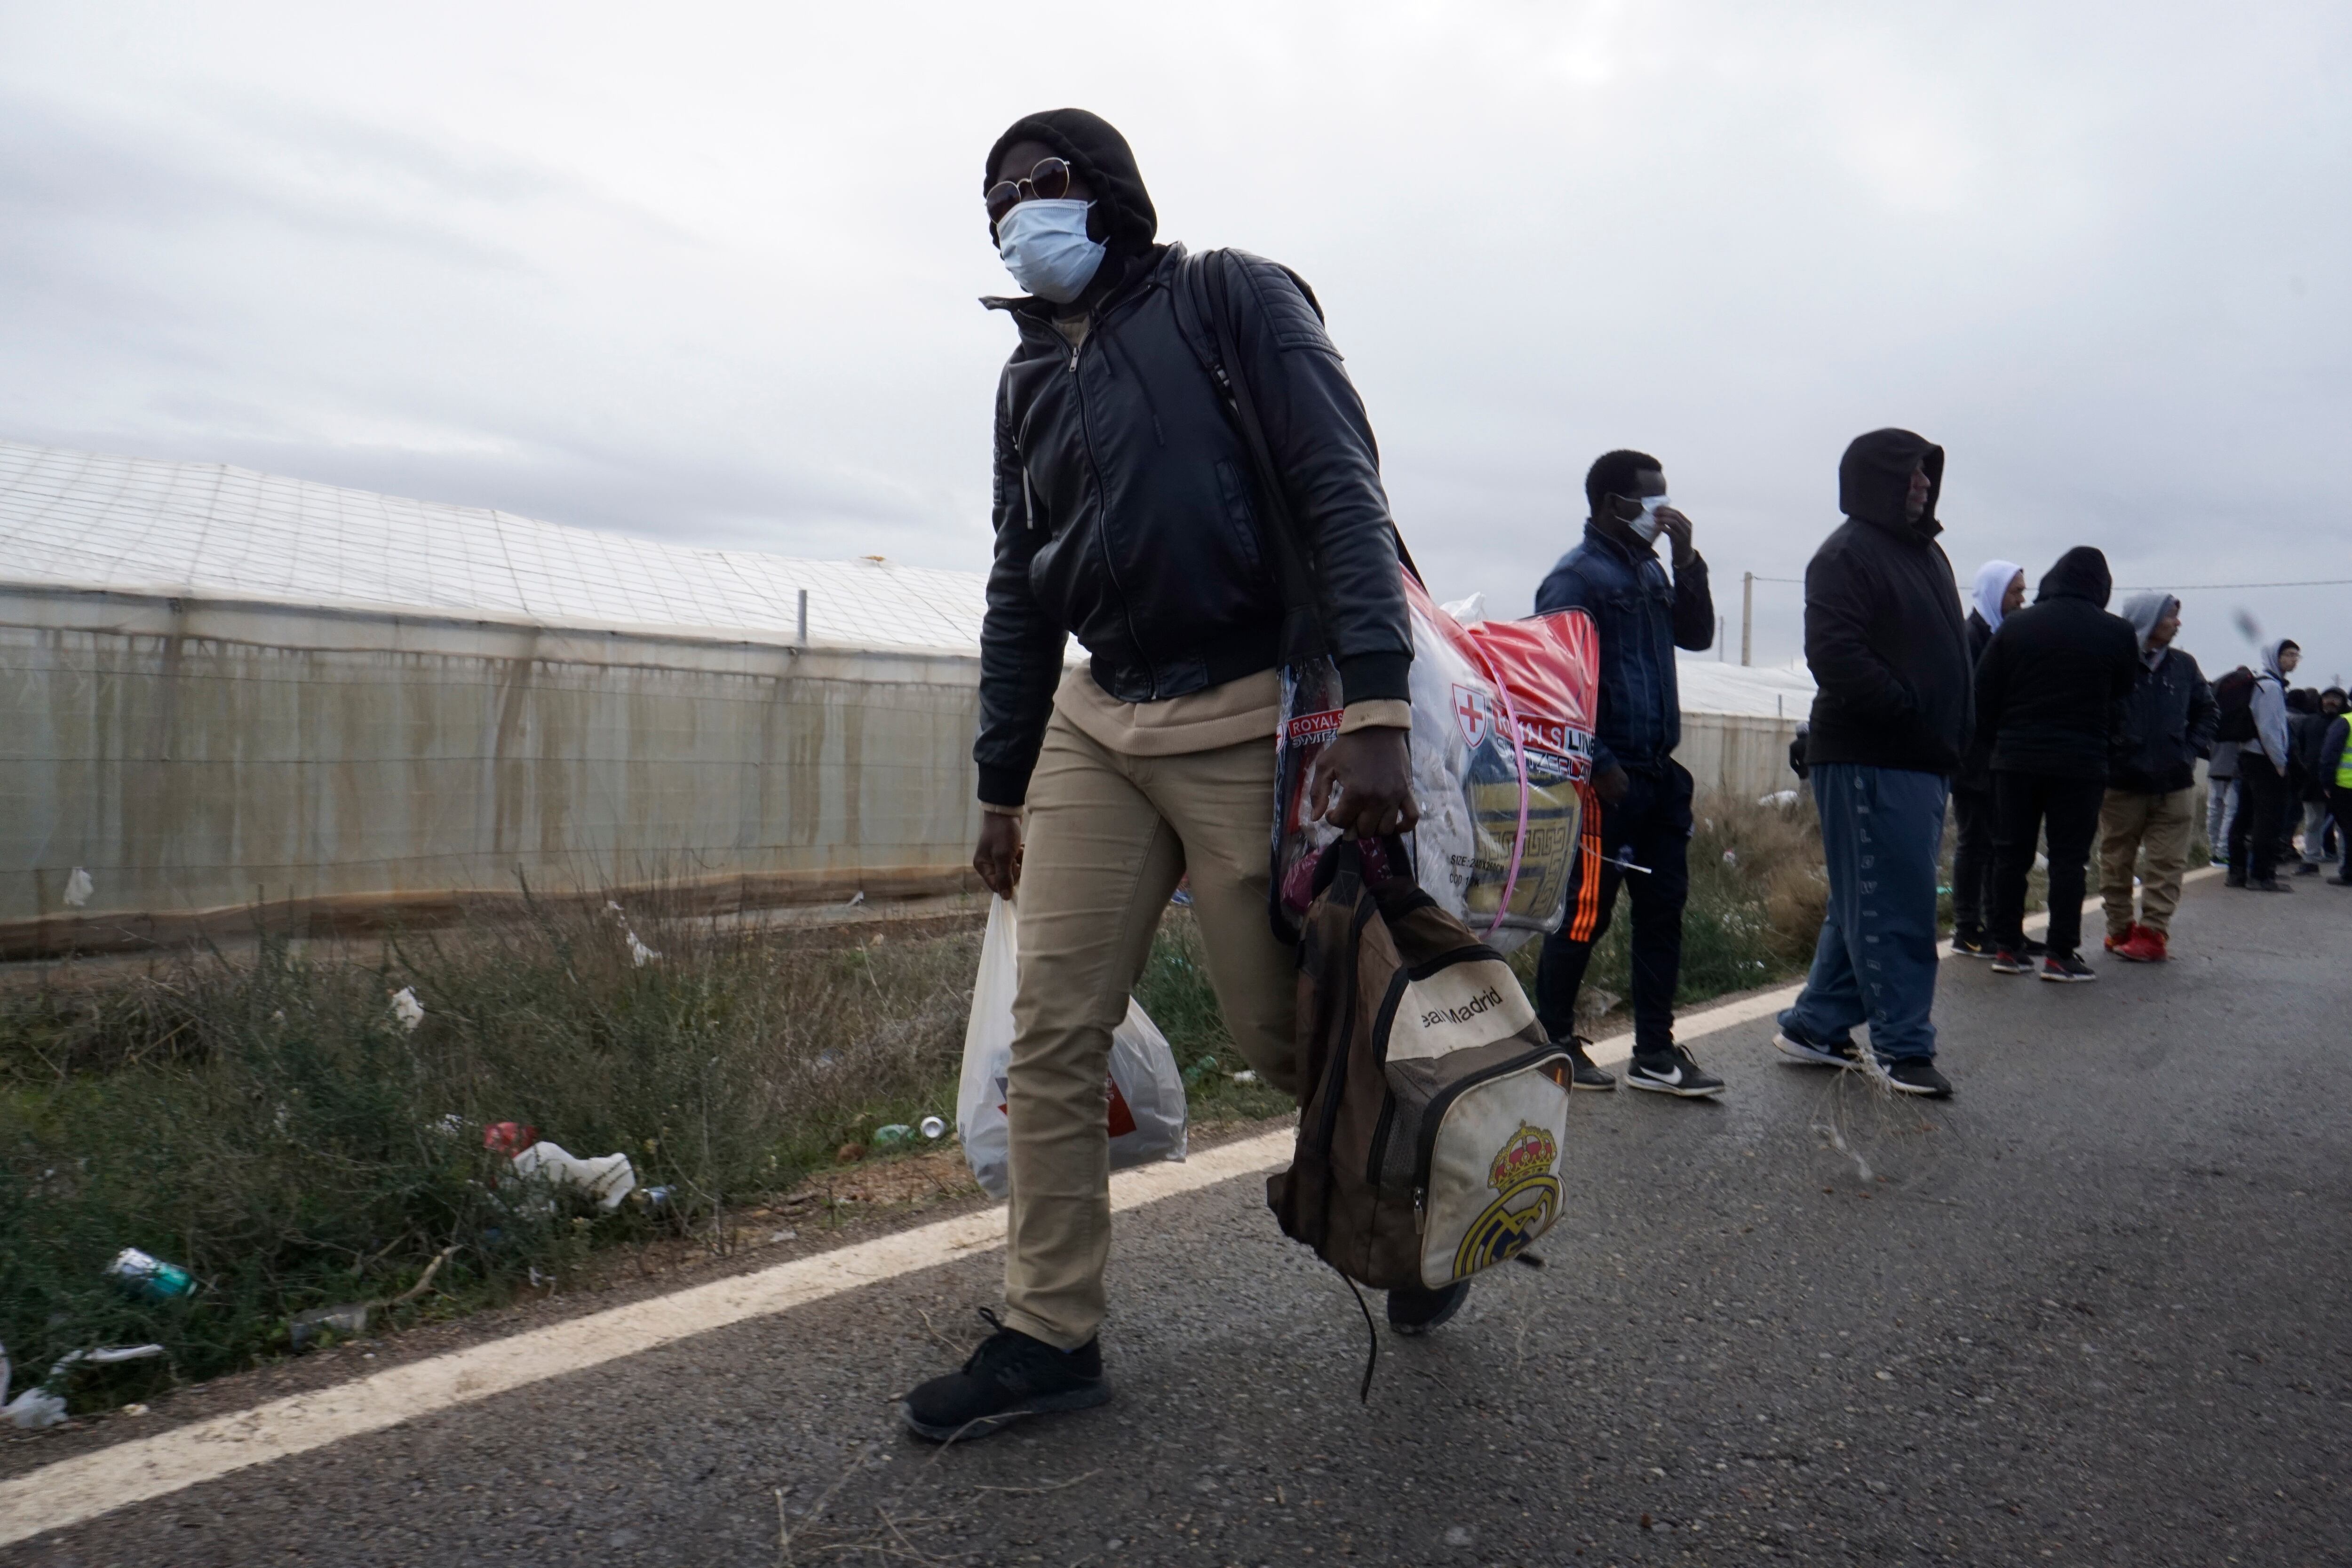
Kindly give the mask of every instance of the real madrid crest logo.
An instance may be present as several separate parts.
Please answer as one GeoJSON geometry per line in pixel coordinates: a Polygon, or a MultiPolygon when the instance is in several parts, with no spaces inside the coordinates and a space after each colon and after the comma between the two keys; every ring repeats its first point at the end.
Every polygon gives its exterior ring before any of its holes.
{"type": "Polygon", "coordinates": [[[1551,1172],[1558,1154],[1557,1141],[1549,1131],[1523,1122],[1506,1142],[1490,1166],[1488,1184],[1499,1194],[1467,1228],[1454,1256],[1454,1277],[1456,1280],[1513,1257],[1550,1226],[1559,1205],[1559,1181],[1551,1172]]]}

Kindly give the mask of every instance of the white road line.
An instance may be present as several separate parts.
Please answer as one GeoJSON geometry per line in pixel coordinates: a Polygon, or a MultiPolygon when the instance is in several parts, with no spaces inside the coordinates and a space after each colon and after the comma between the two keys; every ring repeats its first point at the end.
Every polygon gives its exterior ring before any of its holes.
{"type": "MultiPolygon", "coordinates": [[[[297,1455],[407,1420],[484,1400],[525,1384],[586,1369],[757,1317],[765,1316],[1003,1245],[1005,1211],[992,1208],[558,1323],[107,1447],[0,1482],[0,1546],[76,1524],[242,1469],[297,1455]]],[[[1295,1134],[1286,1127],[1209,1150],[1181,1164],[1160,1163],[1118,1173],[1112,1179],[1112,1207],[1118,1212],[1278,1167],[1290,1158],[1295,1134]]],[[[1792,1004],[1801,987],[1791,986],[1686,1015],[1676,1030],[1686,1041],[1768,1016],[1792,1004]]],[[[1595,1060],[1612,1065],[1630,1058],[1630,1035],[1596,1048],[1595,1060]]],[[[2189,873],[2189,881],[2215,874],[2210,868],[2189,873]]],[[[2047,916],[2037,916],[2027,928],[2040,930],[2047,916]]]]}

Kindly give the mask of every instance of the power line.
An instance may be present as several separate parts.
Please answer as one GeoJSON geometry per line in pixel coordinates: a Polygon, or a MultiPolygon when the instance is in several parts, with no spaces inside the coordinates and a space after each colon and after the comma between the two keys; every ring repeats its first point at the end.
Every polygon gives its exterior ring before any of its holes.
{"type": "MultiPolygon", "coordinates": [[[[2352,588],[2352,578],[2306,578],[2299,583],[2116,583],[2114,593],[2230,593],[2240,588],[2352,588]]],[[[1759,576],[1759,583],[1791,583],[1799,588],[1805,584],[1802,576],[1759,576]]]]}

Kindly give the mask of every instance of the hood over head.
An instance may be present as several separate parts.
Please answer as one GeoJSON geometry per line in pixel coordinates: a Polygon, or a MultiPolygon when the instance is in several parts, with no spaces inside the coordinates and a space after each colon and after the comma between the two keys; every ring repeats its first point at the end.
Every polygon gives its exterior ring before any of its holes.
{"type": "Polygon", "coordinates": [[[2081,546],[2065,552],[2041,580],[2036,595],[2036,604],[2056,597],[2074,597],[2086,600],[2104,610],[2112,593],[2112,575],[2103,552],[2095,547],[2081,546]]]}
{"type": "Polygon", "coordinates": [[[2004,617],[2001,606],[2011,584],[2024,570],[2013,562],[1997,560],[1988,562],[1979,568],[1974,580],[1973,605],[1990,629],[1998,630],[2004,617]]]}
{"type": "Polygon", "coordinates": [[[2149,639],[2158,625],[2177,611],[2179,602],[2176,596],[2160,591],[2144,591],[2132,594],[2124,600],[2120,614],[2135,628],[2143,659],[2152,659],[2156,650],[2150,647],[2149,639]]]}
{"type": "Polygon", "coordinates": [[[2284,649],[2290,647],[2299,647],[2292,638],[2281,638],[2263,645],[2261,651],[2260,673],[2279,681],[2283,689],[2286,677],[2281,667],[2281,656],[2284,649]]]}
{"type": "Polygon", "coordinates": [[[1941,531],[1936,514],[1944,467],[1944,450],[1912,431],[1889,427],[1866,433],[1851,442],[1840,462],[1840,508],[1846,516],[1922,539],[1929,539],[1941,531]],[[1926,506],[1917,521],[1906,521],[1910,474],[1923,468],[1931,484],[1926,506]]]}
{"type": "MultiPolygon", "coordinates": [[[[1134,255],[1150,249],[1158,230],[1156,213],[1128,142],[1115,128],[1097,115],[1080,109],[1064,108],[1030,114],[1016,121],[992,145],[983,173],[983,193],[996,182],[998,167],[1007,148],[1025,140],[1042,142],[1069,163],[1095,195],[1089,229],[1114,250],[1134,255]]],[[[990,223],[992,242],[995,239],[995,225],[990,223]]]]}

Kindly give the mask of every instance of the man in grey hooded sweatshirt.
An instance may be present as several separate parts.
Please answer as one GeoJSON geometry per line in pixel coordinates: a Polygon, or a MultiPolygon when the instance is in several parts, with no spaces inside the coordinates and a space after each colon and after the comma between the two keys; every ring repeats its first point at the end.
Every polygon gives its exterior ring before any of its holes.
{"type": "Polygon", "coordinates": [[[2194,658],[2172,645],[2180,625],[2178,598],[2160,592],[2140,592],[2126,597],[2120,610],[2138,638],[2140,669],[2122,707],[2110,753],[2107,785],[2100,818],[2100,886],[2106,922],[2105,949],[2122,960],[2161,963],[2168,955],[2168,921],[2178,906],[2195,817],[2195,763],[2211,752],[2219,715],[2214,697],[2194,658]],[[2140,879],[2142,908],[2136,914],[2132,889],[2136,870],[2140,879]]]}
{"type": "Polygon", "coordinates": [[[2239,757],[2241,804],[2230,834],[2228,885],[2271,892],[2290,892],[2290,887],[2275,876],[2279,842],[2288,806],[2289,737],[2285,702],[2286,678],[2299,665],[2300,647],[2288,638],[2264,646],[2251,700],[2256,738],[2243,745],[2239,757]]]}

